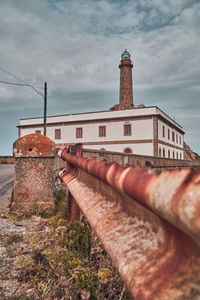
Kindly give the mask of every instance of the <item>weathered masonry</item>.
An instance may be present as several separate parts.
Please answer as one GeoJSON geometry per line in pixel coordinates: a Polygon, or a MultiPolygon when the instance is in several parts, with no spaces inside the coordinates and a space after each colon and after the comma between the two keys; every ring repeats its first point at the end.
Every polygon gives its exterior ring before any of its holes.
{"type": "Polygon", "coordinates": [[[54,207],[54,169],[55,143],[48,138],[37,134],[31,134],[17,139],[13,145],[13,153],[15,161],[14,200],[11,207],[13,211],[51,211],[54,207]]]}
{"type": "MultiPolygon", "coordinates": [[[[57,147],[74,143],[82,143],[84,148],[137,154],[173,159],[184,160],[183,146],[184,140],[184,132],[182,127],[156,106],[145,107],[143,104],[136,106],[133,102],[132,71],[133,65],[128,52],[124,51],[121,57],[120,68],[120,90],[119,103],[110,108],[110,110],[104,111],[75,114],[55,116],[49,116],[47,119],[47,136],[54,141],[57,147]]],[[[19,137],[33,133],[43,133],[43,118],[29,118],[27,119],[21,119],[18,126],[19,132],[19,137]]]]}
{"type": "Polygon", "coordinates": [[[13,164],[14,162],[14,157],[12,156],[0,156],[0,164],[13,164]]]}

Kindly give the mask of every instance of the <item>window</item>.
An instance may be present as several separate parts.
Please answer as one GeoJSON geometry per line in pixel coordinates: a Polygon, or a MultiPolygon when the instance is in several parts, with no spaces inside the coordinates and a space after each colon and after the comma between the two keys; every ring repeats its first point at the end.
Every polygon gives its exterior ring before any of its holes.
{"type": "Polygon", "coordinates": [[[61,129],[55,129],[55,139],[61,139],[61,129]]]}
{"type": "Polygon", "coordinates": [[[175,134],[176,133],[172,132],[172,139],[173,143],[175,140],[175,134]]]}
{"type": "Polygon", "coordinates": [[[159,157],[161,157],[161,148],[159,148],[159,157]]]}
{"type": "Polygon", "coordinates": [[[173,160],[175,156],[174,151],[173,150],[173,160]]]}
{"type": "Polygon", "coordinates": [[[163,147],[163,158],[165,158],[165,149],[163,147]]]}
{"type": "Polygon", "coordinates": [[[165,126],[162,126],[163,132],[163,139],[165,136],[165,126]]]}
{"type": "Polygon", "coordinates": [[[177,155],[177,160],[178,158],[178,151],[176,157],[177,155]]]}
{"type": "Polygon", "coordinates": [[[181,143],[181,137],[180,135],[179,139],[180,145],[181,143]]]}
{"type": "Polygon", "coordinates": [[[168,128],[168,140],[170,140],[170,130],[168,128]]]}
{"type": "Polygon", "coordinates": [[[82,138],[83,134],[83,132],[82,128],[76,128],[76,138],[82,138]]]}
{"type": "Polygon", "coordinates": [[[106,135],[106,126],[99,126],[99,137],[105,137],[106,135]]]}
{"type": "Polygon", "coordinates": [[[178,134],[176,134],[176,143],[178,143],[178,134]]]}
{"type": "Polygon", "coordinates": [[[182,159],[182,154],[180,152],[180,159],[182,159]]]}
{"type": "Polygon", "coordinates": [[[170,150],[168,150],[168,158],[170,158],[170,150]]]}
{"type": "Polygon", "coordinates": [[[125,153],[132,153],[132,152],[131,148],[127,147],[122,151],[125,153]]]}
{"type": "Polygon", "coordinates": [[[124,136],[130,136],[131,134],[131,125],[129,124],[125,124],[124,127],[124,136]]]}
{"type": "Polygon", "coordinates": [[[41,134],[41,130],[35,130],[36,135],[37,134],[41,134]]]}

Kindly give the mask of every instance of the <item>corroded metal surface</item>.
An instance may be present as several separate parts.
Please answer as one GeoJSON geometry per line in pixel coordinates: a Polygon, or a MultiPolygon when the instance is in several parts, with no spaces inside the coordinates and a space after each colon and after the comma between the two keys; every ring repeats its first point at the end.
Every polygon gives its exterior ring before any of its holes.
{"type": "Polygon", "coordinates": [[[159,175],[151,174],[150,169],[132,167],[124,168],[116,164],[106,164],[106,162],[86,159],[72,155],[65,149],[59,153],[68,162],[66,168],[59,174],[68,187],[74,198],[82,210],[116,266],[130,291],[138,300],[147,299],[163,300],[174,299],[200,299],[200,249],[196,241],[199,237],[199,181],[200,173],[189,169],[166,172],[159,175]],[[180,230],[172,225],[175,225],[183,230],[180,230]],[[167,223],[163,218],[169,221],[167,223]]]}
{"type": "MultiPolygon", "coordinates": [[[[69,222],[78,221],[80,220],[80,209],[77,203],[74,199],[70,191],[69,190],[68,197],[68,201],[69,215],[68,220],[69,222]]],[[[78,156],[82,156],[82,144],[78,144],[71,146],[71,145],[69,146],[68,151],[70,154],[78,156]]]]}
{"type": "Polygon", "coordinates": [[[200,240],[200,170],[186,169],[167,171],[160,174],[152,174],[150,168],[129,167],[125,168],[115,163],[108,164],[104,161],[83,158],[70,155],[65,148],[65,149],[59,152],[62,158],[108,184],[139,202],[172,224],[196,239],[196,240],[200,240]]]}

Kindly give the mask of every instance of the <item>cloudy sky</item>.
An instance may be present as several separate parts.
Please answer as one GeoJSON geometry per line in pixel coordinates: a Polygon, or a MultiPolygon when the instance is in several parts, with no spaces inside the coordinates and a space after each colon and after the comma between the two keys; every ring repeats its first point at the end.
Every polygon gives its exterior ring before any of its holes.
{"type": "MultiPolygon", "coordinates": [[[[119,101],[119,65],[121,53],[127,48],[130,53],[134,66],[133,71],[134,101],[137,105],[142,103],[147,106],[158,106],[181,125],[186,133],[185,140],[194,151],[200,153],[199,133],[200,128],[200,0],[68,0],[0,0],[0,81],[21,82],[1,70],[4,69],[34,86],[39,91],[43,92],[42,88],[46,80],[48,85],[48,115],[63,114],[103,110],[107,110],[119,101]]],[[[43,98],[29,87],[14,86],[0,83],[0,155],[12,154],[12,144],[17,138],[17,125],[20,118],[43,116],[43,98]]]]}

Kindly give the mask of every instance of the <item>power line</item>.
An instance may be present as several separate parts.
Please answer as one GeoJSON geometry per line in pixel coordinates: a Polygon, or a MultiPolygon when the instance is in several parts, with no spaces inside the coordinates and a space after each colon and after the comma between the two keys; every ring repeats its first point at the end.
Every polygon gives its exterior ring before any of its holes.
{"type": "Polygon", "coordinates": [[[36,89],[33,85],[29,84],[23,80],[11,73],[4,69],[5,68],[0,67],[0,70],[4,72],[18,80],[22,82],[23,82],[23,84],[11,82],[5,81],[0,80],[0,84],[1,83],[13,85],[22,86],[27,86],[31,87],[34,91],[41,95],[44,100],[44,134],[46,137],[46,126],[47,110],[47,82],[44,83],[44,94],[43,94],[36,89]]]}
{"type": "Polygon", "coordinates": [[[29,86],[26,84],[12,83],[13,82],[1,81],[0,79],[0,83],[2,83],[11,85],[24,86],[29,86]]]}
{"type": "MultiPolygon", "coordinates": [[[[1,67],[0,66],[0,70],[1,70],[11,76],[20,81],[24,83],[25,85],[20,85],[22,86],[28,86],[32,88],[34,90],[44,98],[44,95],[35,88],[30,84],[21,79],[8,71],[1,67]]],[[[21,84],[12,84],[15,85],[19,85],[21,84]]],[[[4,82],[7,84],[10,84],[8,83],[4,82]]]]}

